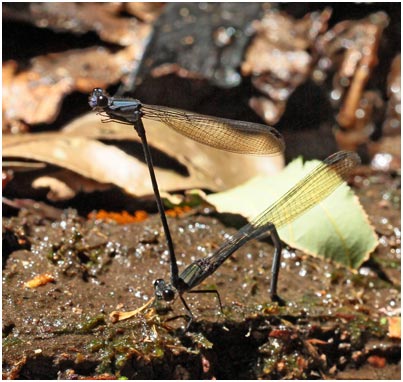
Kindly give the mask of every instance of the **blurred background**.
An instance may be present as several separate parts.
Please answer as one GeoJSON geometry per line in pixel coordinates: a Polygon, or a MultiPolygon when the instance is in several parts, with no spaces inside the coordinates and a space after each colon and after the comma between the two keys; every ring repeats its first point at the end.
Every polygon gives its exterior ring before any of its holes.
{"type": "MultiPolygon", "coordinates": [[[[384,169],[400,169],[400,5],[391,3],[375,4],[211,3],[4,3],[3,8],[3,146],[3,182],[7,185],[5,192],[20,192],[36,181],[36,189],[53,187],[43,180],[43,174],[53,176],[55,168],[73,171],[68,178],[79,175],[98,183],[111,182],[110,176],[103,177],[101,173],[111,170],[102,162],[96,170],[66,164],[72,155],[88,156],[88,144],[81,142],[80,151],[62,154],[67,158],[64,162],[47,151],[61,140],[56,136],[33,135],[46,132],[66,132],[65,126],[75,120],[74,136],[90,124],[94,130],[100,125],[100,118],[94,115],[92,121],[87,121],[89,109],[87,101],[88,93],[95,87],[106,88],[110,93],[138,98],[141,102],[185,109],[205,114],[264,123],[277,127],[286,139],[286,162],[299,155],[322,159],[338,149],[357,150],[365,162],[384,169]],[[15,178],[20,181],[25,180],[25,187],[13,187],[15,178]],[[21,146],[21,138],[29,145],[21,146]]],[[[164,145],[166,128],[158,136],[150,139],[157,167],[173,170],[182,175],[189,175],[188,166],[176,152],[181,150],[182,140],[169,141],[170,152],[164,145]]],[[[141,146],[127,133],[108,137],[108,144],[119,143],[119,148],[141,160],[141,146]]],[[[232,186],[217,169],[215,177],[224,177],[213,184],[191,183],[186,188],[195,186],[215,191],[232,186]]],[[[117,185],[135,196],[149,194],[150,188],[133,190],[122,184],[117,185]]],[[[178,180],[162,181],[162,189],[173,190],[178,180]]],[[[262,172],[274,172],[282,163],[278,162],[262,172]]],[[[101,142],[105,135],[92,133],[92,137],[101,142]]],[[[225,155],[211,161],[231,161],[225,155]]],[[[72,179],[64,181],[67,187],[74,188],[72,179]]],[[[92,144],[86,132],[87,143],[92,144]]],[[[102,156],[112,156],[106,151],[102,156]]]]}

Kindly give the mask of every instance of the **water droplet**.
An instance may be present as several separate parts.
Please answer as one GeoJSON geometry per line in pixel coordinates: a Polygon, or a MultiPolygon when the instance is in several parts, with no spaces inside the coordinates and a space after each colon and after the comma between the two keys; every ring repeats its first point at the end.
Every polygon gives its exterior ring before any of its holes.
{"type": "Polygon", "coordinates": [[[391,154],[387,153],[377,153],[372,160],[371,165],[374,169],[379,170],[385,171],[389,169],[391,163],[393,158],[391,154]]]}
{"type": "Polygon", "coordinates": [[[307,270],[303,268],[301,268],[299,272],[299,274],[301,277],[305,277],[307,274],[307,270]]]}
{"type": "Polygon", "coordinates": [[[141,291],[136,291],[134,294],[135,297],[140,298],[142,297],[142,295],[141,291]]]}
{"type": "Polygon", "coordinates": [[[241,77],[239,73],[237,71],[230,67],[225,67],[215,71],[214,76],[215,79],[221,86],[230,88],[233,87],[238,86],[241,81],[241,77]]]}
{"type": "Polygon", "coordinates": [[[342,87],[348,87],[350,85],[350,81],[347,77],[344,77],[340,78],[339,82],[342,87]]]}
{"type": "Polygon", "coordinates": [[[400,85],[396,84],[393,84],[390,88],[391,92],[393,93],[397,93],[401,91],[401,89],[400,85]]]}
{"type": "Polygon", "coordinates": [[[365,117],[366,114],[364,110],[360,108],[355,111],[355,115],[357,119],[361,119],[365,117]]]}
{"type": "Polygon", "coordinates": [[[179,11],[179,13],[182,17],[186,18],[184,17],[188,17],[190,13],[189,9],[184,7],[185,8],[181,8],[179,11]]]}
{"type": "Polygon", "coordinates": [[[184,45],[188,46],[194,44],[194,42],[195,40],[193,36],[189,35],[181,39],[181,45],[184,45]]]}
{"type": "Polygon", "coordinates": [[[369,268],[367,267],[361,267],[359,271],[359,274],[364,276],[368,276],[370,273],[371,272],[369,268]]]}
{"type": "Polygon", "coordinates": [[[389,304],[391,307],[395,307],[396,305],[396,301],[395,300],[391,300],[389,303],[389,304]]]}
{"type": "Polygon", "coordinates": [[[226,27],[228,28],[222,27],[220,27],[215,30],[213,36],[215,44],[219,47],[223,47],[228,45],[231,43],[236,32],[236,29],[233,27],[226,27]]]}

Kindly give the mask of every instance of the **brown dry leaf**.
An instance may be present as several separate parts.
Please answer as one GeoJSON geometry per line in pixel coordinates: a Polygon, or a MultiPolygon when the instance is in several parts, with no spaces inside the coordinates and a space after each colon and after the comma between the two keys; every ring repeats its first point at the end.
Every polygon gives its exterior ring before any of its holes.
{"type": "Polygon", "coordinates": [[[67,94],[72,91],[73,87],[72,80],[63,76],[59,80],[52,83],[49,82],[49,77],[43,78],[38,72],[30,71],[17,72],[17,64],[13,61],[8,61],[3,64],[3,83],[2,87],[3,93],[3,100],[2,105],[3,111],[4,125],[12,124],[12,121],[21,120],[31,124],[54,121],[58,114],[62,99],[67,94]]]}
{"type": "Polygon", "coordinates": [[[109,316],[112,323],[116,323],[116,322],[128,319],[133,317],[140,313],[153,303],[155,299],[155,297],[153,297],[141,307],[135,310],[127,312],[119,311],[115,311],[111,312],[109,316]]]}
{"type": "Polygon", "coordinates": [[[33,162],[13,161],[3,161],[2,165],[6,168],[13,171],[20,172],[36,170],[40,170],[46,168],[46,164],[45,163],[37,162],[33,162]]]}
{"type": "Polygon", "coordinates": [[[60,171],[54,172],[46,176],[41,176],[35,179],[31,185],[35,188],[49,188],[49,192],[47,194],[47,199],[54,201],[67,200],[72,198],[79,192],[84,192],[88,193],[96,191],[102,191],[110,188],[110,186],[85,177],[71,171],[65,169],[60,171]]]}
{"type": "Polygon", "coordinates": [[[379,368],[383,368],[387,365],[387,361],[385,357],[380,356],[376,355],[372,355],[367,358],[367,362],[373,367],[379,368]]]}
{"type": "Polygon", "coordinates": [[[37,73],[40,78],[45,79],[49,82],[57,82],[64,78],[69,78],[75,89],[84,93],[88,93],[95,87],[104,87],[112,83],[118,82],[129,72],[135,69],[136,59],[142,55],[142,45],[140,40],[138,43],[126,48],[122,49],[117,52],[112,52],[102,47],[94,47],[81,50],[72,50],[61,53],[53,53],[43,56],[36,57],[31,60],[31,68],[32,72],[37,73]]]}
{"type": "Polygon", "coordinates": [[[20,69],[15,61],[8,61],[3,64],[3,131],[7,127],[24,129],[22,121],[27,124],[52,123],[58,115],[61,104],[66,95],[77,90],[88,94],[94,87],[108,87],[111,83],[124,82],[127,75],[135,70],[142,55],[152,27],[133,18],[121,17],[120,12],[124,11],[124,5],[117,3],[96,4],[92,3],[31,3],[19,8],[9,4],[3,8],[5,18],[25,21],[41,27],[45,27],[59,31],[69,31],[79,34],[94,30],[106,41],[117,43],[127,47],[115,53],[101,47],[95,47],[79,50],[72,50],[40,56],[30,60],[28,68],[20,69]]]}
{"type": "Polygon", "coordinates": [[[134,69],[134,65],[142,50],[141,43],[121,50],[117,53],[112,53],[106,49],[98,47],[79,50],[66,51],[62,53],[54,53],[32,59],[30,68],[19,72],[17,63],[13,61],[8,61],[3,64],[3,110],[4,124],[11,124],[15,121],[21,120],[28,124],[52,123],[58,115],[61,104],[66,95],[76,90],[86,93],[90,92],[94,87],[105,87],[120,80],[125,74],[134,69]]]}
{"type": "MultiPolygon", "coordinates": [[[[213,190],[222,190],[233,187],[245,181],[258,174],[271,175],[278,172],[284,165],[283,156],[259,157],[241,155],[222,151],[203,145],[183,136],[159,122],[148,120],[144,121],[148,141],[151,146],[176,159],[188,169],[189,176],[184,185],[175,189],[205,188],[213,190]],[[192,177],[196,181],[191,181],[192,177]]],[[[141,142],[131,126],[115,123],[101,123],[99,117],[93,113],[81,117],[64,128],[64,134],[78,134],[96,139],[131,140],[141,142]]],[[[159,181],[163,189],[170,190],[174,189],[164,186],[163,181],[159,181]]]]}
{"type": "Polygon", "coordinates": [[[56,280],[55,279],[52,275],[48,274],[41,274],[39,275],[38,275],[32,279],[24,283],[24,287],[29,288],[37,288],[37,287],[45,285],[50,282],[54,282],[56,280]]]}
{"type": "Polygon", "coordinates": [[[388,336],[392,338],[402,339],[401,338],[401,317],[388,317],[388,322],[389,326],[388,331],[388,336]]]}
{"type": "Polygon", "coordinates": [[[26,7],[22,8],[8,4],[3,7],[3,17],[28,22],[40,27],[45,27],[58,31],[68,31],[78,34],[82,34],[92,31],[98,33],[102,40],[124,46],[132,46],[139,43],[139,38],[142,38],[149,34],[149,25],[140,22],[134,18],[121,17],[120,13],[124,10],[125,5],[122,3],[102,3],[54,2],[37,2],[35,3],[28,3],[26,7]]]}
{"type": "Polygon", "coordinates": [[[274,12],[268,12],[261,21],[254,23],[257,34],[247,51],[245,61],[242,65],[242,74],[246,76],[252,76],[253,85],[268,98],[255,97],[251,99],[250,105],[268,124],[276,124],[283,113],[286,101],[296,87],[305,81],[311,73],[312,58],[308,51],[318,35],[326,26],[331,14],[330,9],[326,9],[322,12],[314,12],[307,15],[302,20],[296,20],[292,17],[284,13],[274,12]],[[269,98],[270,102],[266,102],[269,98]]]}
{"type": "Polygon", "coordinates": [[[66,183],[59,180],[53,177],[47,176],[43,176],[45,177],[40,177],[35,180],[32,185],[35,188],[49,188],[51,191],[48,192],[47,197],[48,199],[53,201],[64,200],[70,199],[74,197],[76,193],[75,190],[66,183]]]}
{"type": "Polygon", "coordinates": [[[381,12],[356,25],[349,25],[346,31],[342,31],[338,37],[341,44],[348,46],[348,41],[350,41],[350,48],[345,51],[343,64],[341,66],[338,74],[341,88],[345,79],[349,79],[351,83],[347,92],[345,100],[338,116],[338,121],[340,125],[346,128],[352,128],[358,121],[356,110],[358,109],[363,90],[365,87],[372,71],[378,62],[377,54],[379,45],[383,30],[388,25],[388,19],[385,13],[381,12]]]}
{"type": "MultiPolygon", "coordinates": [[[[7,135],[3,137],[3,158],[21,158],[53,164],[100,183],[117,185],[130,194],[138,196],[152,194],[148,170],[145,163],[127,154],[115,146],[102,143],[97,139],[110,140],[129,140],[139,142],[139,138],[131,126],[114,123],[102,124],[99,117],[94,112],[76,120],[59,133],[44,133],[16,135],[7,135]]],[[[271,157],[251,157],[220,151],[197,143],[178,134],[161,123],[145,120],[145,125],[150,145],[173,159],[186,170],[187,174],[179,174],[173,170],[155,167],[155,171],[161,189],[166,191],[199,188],[210,189],[214,191],[224,190],[235,186],[258,174],[274,174],[283,166],[283,156],[271,157]]],[[[55,199],[68,197],[79,190],[86,191],[80,180],[66,174],[59,176],[52,175],[53,179],[39,179],[33,184],[51,186],[51,197],[55,199]]],[[[91,182],[90,189],[94,186],[91,182]]],[[[138,154],[142,157],[142,152],[138,154]]]]}
{"type": "Polygon", "coordinates": [[[382,130],[384,135],[397,135],[401,133],[401,55],[399,54],[393,59],[390,71],[387,81],[387,86],[388,104],[387,108],[385,121],[384,121],[382,130]]]}
{"type": "Polygon", "coordinates": [[[158,2],[128,2],[124,4],[125,10],[129,13],[147,22],[153,22],[158,18],[162,11],[166,3],[158,2]]]}
{"type": "MultiPolygon", "coordinates": [[[[366,90],[367,84],[378,62],[378,50],[384,30],[389,22],[387,14],[383,12],[378,12],[360,20],[348,20],[340,22],[318,39],[316,47],[321,57],[318,63],[317,73],[324,71],[336,71],[332,80],[333,88],[331,92],[331,100],[334,106],[341,107],[336,120],[345,131],[337,131],[336,140],[342,148],[356,150],[358,146],[367,143],[373,131],[372,124],[376,115],[382,110],[383,104],[382,95],[376,92],[366,90]]],[[[322,74],[318,77],[327,77],[322,74]]]]}
{"type": "MultiPolygon", "coordinates": [[[[114,184],[124,189],[129,193],[135,195],[150,194],[150,188],[147,168],[142,162],[126,154],[114,146],[104,144],[98,141],[76,136],[70,136],[57,133],[53,134],[26,134],[23,142],[3,147],[3,157],[16,157],[46,162],[55,165],[68,169],[88,178],[93,179],[101,183],[107,183],[114,184]],[[32,138],[28,142],[27,138],[32,138]]],[[[172,187],[183,182],[184,177],[176,174],[170,177],[170,171],[156,169],[157,175],[161,182],[172,187]]]]}

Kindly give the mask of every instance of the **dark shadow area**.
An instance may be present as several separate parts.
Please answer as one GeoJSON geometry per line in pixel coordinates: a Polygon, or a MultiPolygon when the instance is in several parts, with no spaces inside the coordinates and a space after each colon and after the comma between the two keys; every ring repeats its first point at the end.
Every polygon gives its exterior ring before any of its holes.
{"type": "Polygon", "coordinates": [[[80,35],[76,35],[72,33],[64,32],[56,32],[46,28],[39,28],[26,22],[3,21],[2,29],[3,35],[2,57],[4,62],[11,59],[21,63],[26,63],[32,58],[42,55],[53,53],[63,52],[67,50],[76,49],[83,49],[91,47],[95,45],[106,45],[101,41],[96,33],[90,32],[80,35]]]}

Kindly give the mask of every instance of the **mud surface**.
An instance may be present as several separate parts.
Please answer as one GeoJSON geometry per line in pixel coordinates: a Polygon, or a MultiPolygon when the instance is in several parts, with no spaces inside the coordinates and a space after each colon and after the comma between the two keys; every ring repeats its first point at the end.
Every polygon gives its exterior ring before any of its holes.
{"type": "MultiPolygon", "coordinates": [[[[185,298],[196,318],[189,331],[183,335],[184,319],[167,320],[185,313],[179,298],[172,304],[151,309],[129,320],[113,324],[108,316],[114,310],[129,311],[137,308],[153,297],[153,281],[158,278],[169,278],[169,259],[158,216],[152,216],[143,222],[123,225],[80,217],[75,210],[66,210],[60,218],[54,219],[22,209],[17,217],[3,217],[3,280],[3,378],[37,379],[94,377],[98,378],[161,379],[205,378],[236,379],[281,378],[400,379],[400,339],[389,338],[389,317],[399,316],[400,297],[400,178],[394,174],[372,172],[364,169],[354,180],[354,187],[379,235],[380,244],[370,260],[355,273],[320,259],[287,249],[283,253],[278,293],[288,302],[284,308],[269,302],[268,293],[273,248],[268,241],[252,241],[239,250],[202,284],[202,289],[218,288],[223,304],[223,314],[219,309],[216,298],[210,294],[187,294],[185,298]],[[30,289],[25,283],[44,273],[49,275],[43,285],[30,289]]],[[[208,254],[223,242],[236,229],[224,225],[218,216],[196,214],[188,216],[168,219],[181,267],[208,254]]]]}

